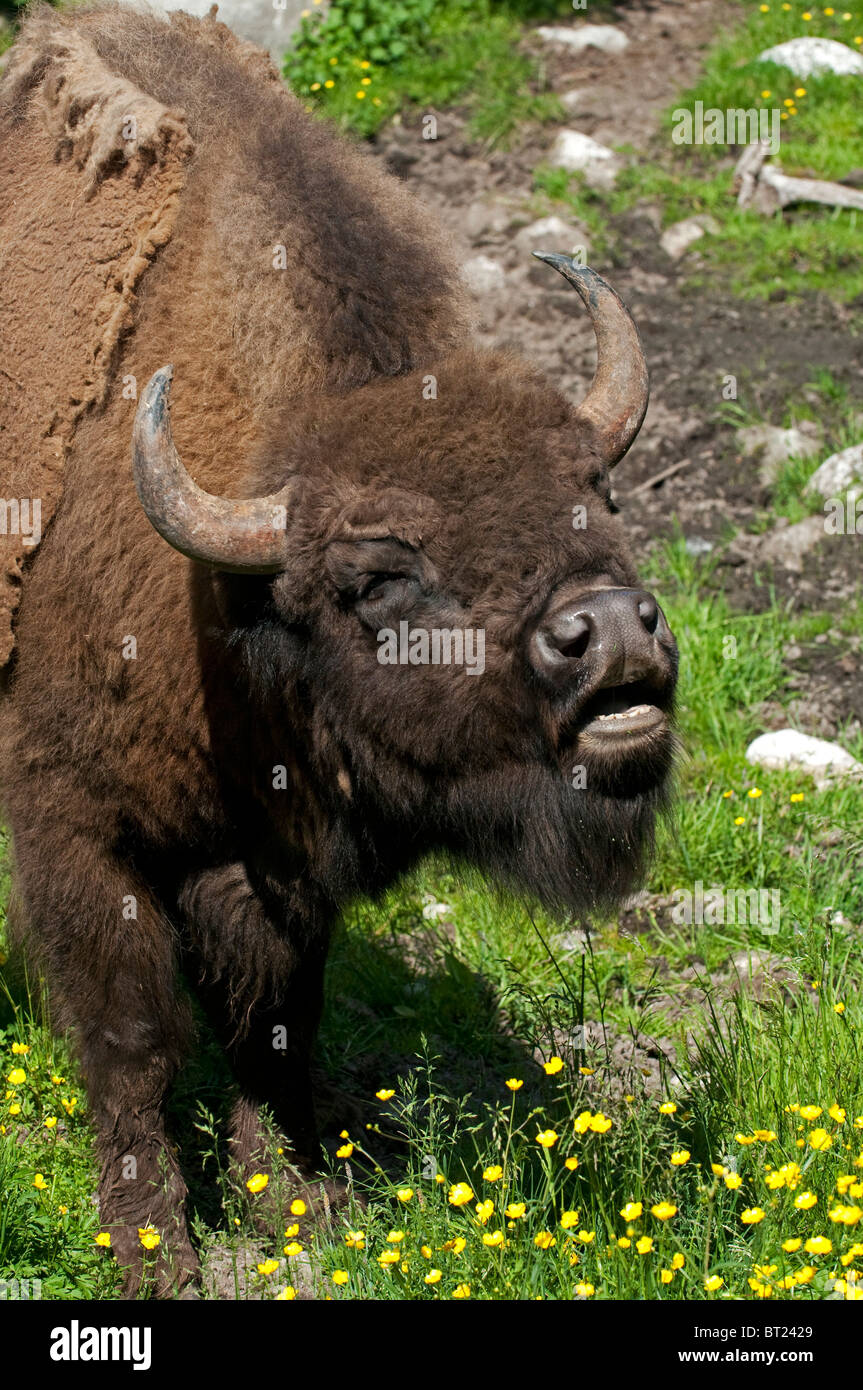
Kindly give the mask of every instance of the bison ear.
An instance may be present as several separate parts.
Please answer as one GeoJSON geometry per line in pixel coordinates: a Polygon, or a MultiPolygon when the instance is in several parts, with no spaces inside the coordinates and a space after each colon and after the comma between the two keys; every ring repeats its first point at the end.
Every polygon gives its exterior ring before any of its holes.
{"type": "Polygon", "coordinates": [[[649,379],[638,331],[629,313],[616,293],[594,270],[577,265],[569,256],[534,251],[534,256],[559,271],[576,290],[589,312],[597,339],[597,366],[593,381],[587,395],[575,412],[575,419],[589,425],[598,455],[607,467],[612,468],[630,447],[642,424],[649,400],[649,379]]]}
{"type": "Polygon", "coordinates": [[[139,400],[133,431],[133,473],[139,499],[152,525],[172,547],[188,557],[218,569],[241,573],[277,573],[286,566],[286,522],[296,488],[290,483],[277,493],[263,498],[227,499],[207,493],[197,486],[182,464],[172,438],[169,415],[169,395],[173,369],[169,364],[155,373],[139,400]]]}

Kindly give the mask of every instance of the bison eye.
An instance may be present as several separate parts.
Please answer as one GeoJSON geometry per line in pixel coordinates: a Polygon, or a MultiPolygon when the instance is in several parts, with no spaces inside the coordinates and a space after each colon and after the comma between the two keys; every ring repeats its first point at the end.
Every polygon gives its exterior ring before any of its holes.
{"type": "Polygon", "coordinates": [[[414,576],[393,572],[379,572],[365,577],[358,590],[355,602],[360,618],[373,618],[384,610],[406,608],[418,590],[418,581],[414,576]]]}

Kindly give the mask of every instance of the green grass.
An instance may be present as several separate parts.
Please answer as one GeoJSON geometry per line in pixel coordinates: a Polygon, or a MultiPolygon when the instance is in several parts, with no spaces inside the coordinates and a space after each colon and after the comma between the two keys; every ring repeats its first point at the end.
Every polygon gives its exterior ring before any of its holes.
{"type": "Polygon", "coordinates": [[[525,18],[550,18],[567,13],[564,4],[532,4],[519,0],[493,5],[490,0],[415,0],[395,5],[379,0],[359,0],[330,8],[328,15],[313,14],[303,22],[283,64],[285,79],[307,105],[362,136],[371,136],[399,111],[412,110],[417,114],[461,103],[469,110],[469,133],[491,145],[506,143],[525,122],[562,119],[563,110],[557,98],[546,89],[542,63],[520,49],[525,18]]]}

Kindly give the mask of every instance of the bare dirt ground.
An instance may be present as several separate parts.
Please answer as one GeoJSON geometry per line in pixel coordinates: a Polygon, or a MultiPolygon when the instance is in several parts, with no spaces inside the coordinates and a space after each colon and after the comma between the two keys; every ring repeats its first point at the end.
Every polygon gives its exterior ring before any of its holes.
{"type": "MultiPolygon", "coordinates": [[[[852,540],[784,557],[767,566],[757,543],[727,544],[731,532],[751,530],[756,516],[770,510],[770,494],[751,459],[741,458],[734,430],[719,419],[724,376],[734,374],[741,398],[755,404],[769,422],[779,425],[789,400],[805,398],[819,367],[827,367],[857,400],[863,398],[863,341],[859,335],[862,305],[841,306],[816,293],[798,302],[736,299],[718,279],[708,289],[693,291],[686,286],[694,256],[673,262],[660,245],[660,209],[641,204],[612,224],[611,263],[590,261],[618,289],[640,328],[651,373],[652,400],[641,435],[614,478],[615,494],[638,552],[679,525],[686,537],[706,541],[724,558],[716,577],[737,607],[755,610],[766,605],[770,581],[793,608],[840,611],[859,580],[859,549],[852,540]],[[682,459],[692,460],[674,476],[641,492],[641,485],[682,459]]],[[[488,346],[512,348],[534,363],[575,400],[589,385],[595,359],[592,329],[576,298],[547,268],[532,261],[525,229],[538,215],[531,207],[533,170],[546,160],[558,129],[552,125],[527,133],[511,152],[489,152],[468,137],[464,112],[439,112],[437,140],[423,140],[419,118],[383,131],[376,145],[381,155],[448,227],[461,260],[485,256],[502,267],[503,282],[477,295],[477,338],[488,346]]],[[[617,20],[631,42],[622,56],[589,49],[577,55],[538,43],[551,85],[571,109],[566,124],[608,145],[627,144],[645,161],[658,149],[660,113],[698,76],[703,51],[732,13],[728,6],[705,0],[638,0],[619,9],[617,20]]],[[[793,657],[797,709],[805,731],[828,737],[863,715],[859,649],[838,637],[793,657]]],[[[786,719],[778,707],[765,713],[765,726],[786,719]]],[[[570,250],[556,245],[534,249],[570,250]]]]}

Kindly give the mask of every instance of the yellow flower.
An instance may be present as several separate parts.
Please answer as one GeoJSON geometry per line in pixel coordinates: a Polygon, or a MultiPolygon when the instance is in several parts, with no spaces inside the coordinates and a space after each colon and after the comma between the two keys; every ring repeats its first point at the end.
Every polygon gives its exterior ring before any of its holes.
{"type": "Polygon", "coordinates": [[[57,1123],[57,1118],[53,1116],[48,1116],[43,1122],[45,1127],[51,1129],[55,1127],[57,1123]]]}
{"type": "Polygon", "coordinates": [[[673,1166],[682,1166],[686,1164],[691,1157],[691,1153],[685,1149],[673,1152],[670,1161],[673,1166]]]}
{"type": "Polygon", "coordinates": [[[391,1230],[388,1234],[387,1241],[394,1244],[400,1244],[405,1238],[405,1231],[391,1230]]]}
{"type": "Polygon", "coordinates": [[[514,1092],[520,1089],[524,1085],[523,1081],[515,1078],[509,1078],[505,1083],[508,1089],[514,1092]]]}
{"type": "Polygon", "coordinates": [[[846,1007],[843,1002],[837,1002],[834,1006],[834,1012],[840,1015],[844,1013],[846,1007]]]}
{"type": "Polygon", "coordinates": [[[461,1253],[466,1246],[466,1240],[462,1237],[458,1237],[444,1243],[442,1248],[446,1251],[450,1251],[457,1255],[461,1253]]]}
{"type": "Polygon", "coordinates": [[[471,1295],[471,1290],[469,1284],[462,1283],[457,1286],[452,1295],[453,1298],[462,1299],[469,1299],[471,1295]]]}
{"type": "Polygon", "coordinates": [[[39,1190],[46,1190],[49,1186],[42,1173],[36,1173],[32,1184],[39,1190]]]}
{"type": "Polygon", "coordinates": [[[346,1159],[351,1157],[355,1146],[351,1143],[347,1143],[340,1146],[336,1151],[336,1156],[341,1159],[346,1159]]]}
{"type": "Polygon", "coordinates": [[[493,1213],[494,1209],[494,1204],[490,1199],[477,1204],[476,1209],[477,1217],[482,1224],[486,1224],[493,1213]]]}
{"type": "Polygon", "coordinates": [[[291,1202],[289,1209],[292,1215],[300,1217],[305,1214],[307,1209],[306,1204],[302,1199],[296,1199],[291,1202]]]}
{"type": "Polygon", "coordinates": [[[68,1213],[68,1207],[62,1204],[58,1207],[58,1211],[60,1215],[64,1215],[68,1213]]]}
{"type": "Polygon", "coordinates": [[[274,1259],[269,1259],[257,1265],[257,1272],[263,1276],[267,1276],[276,1271],[279,1267],[279,1261],[274,1259]]]}
{"type": "Polygon", "coordinates": [[[838,1124],[844,1123],[846,1116],[846,1111],[835,1103],[828,1109],[828,1115],[838,1124]]]}
{"type": "Polygon", "coordinates": [[[764,1298],[771,1297],[773,1292],[772,1285],[763,1283],[755,1278],[748,1278],[749,1287],[755,1292],[757,1296],[764,1298]]]}
{"type": "Polygon", "coordinates": [[[556,1244],[556,1238],[551,1232],[545,1231],[541,1231],[534,1237],[534,1242],[537,1247],[544,1250],[548,1249],[556,1244]]]}
{"type": "Polygon", "coordinates": [[[766,1214],[763,1209],[757,1207],[745,1209],[741,1214],[741,1221],[745,1224],[757,1224],[763,1220],[766,1214]]]}
{"type": "Polygon", "coordinates": [[[558,1136],[553,1130],[546,1130],[537,1134],[536,1139],[536,1143],[545,1148],[551,1148],[557,1142],[558,1136]]]}
{"type": "Polygon", "coordinates": [[[157,1230],[153,1226],[148,1226],[143,1228],[138,1228],[139,1241],[146,1250],[154,1250],[160,1243],[160,1236],[157,1230]]]}
{"type": "Polygon", "coordinates": [[[26,1072],[21,1068],[13,1068],[8,1075],[7,1081],[12,1085],[22,1085],[26,1080],[26,1072]]]}
{"type": "Polygon", "coordinates": [[[577,1296],[586,1298],[592,1296],[595,1292],[595,1286],[587,1282],[583,1282],[576,1285],[574,1291],[577,1296]]]}
{"type": "Polygon", "coordinates": [[[599,1112],[592,1117],[590,1124],[591,1131],[598,1133],[606,1133],[612,1126],[612,1120],[606,1117],[602,1112],[599,1112]]]}
{"type": "Polygon", "coordinates": [[[636,1241],[636,1249],[640,1255],[652,1252],[653,1248],[653,1239],[648,1236],[643,1236],[636,1241]]]}
{"type": "Polygon", "coordinates": [[[356,99],[365,99],[367,93],[363,90],[357,90],[355,94],[356,99]]]}
{"type": "Polygon", "coordinates": [[[755,1139],[764,1142],[773,1142],[777,1137],[774,1131],[767,1129],[756,1129],[754,1132],[755,1139]]]}
{"type": "Polygon", "coordinates": [[[297,1236],[300,1228],[298,1223],[294,1223],[285,1229],[284,1235],[287,1240],[297,1236]]]}
{"type": "Polygon", "coordinates": [[[771,95],[771,91],[768,89],[762,91],[760,95],[764,99],[768,99],[771,95]]]}
{"type": "Polygon", "coordinates": [[[802,87],[795,88],[794,94],[795,98],[799,98],[806,95],[806,89],[802,87]]]}
{"type": "Polygon", "coordinates": [[[832,1242],[827,1238],[821,1235],[808,1239],[805,1243],[804,1248],[807,1253],[819,1255],[822,1254],[829,1254],[832,1250],[832,1242]]]}
{"type": "MultiPolygon", "coordinates": [[[[363,85],[367,85],[371,83],[372,79],[369,77],[364,77],[360,80],[363,85]]],[[[358,95],[362,95],[359,92],[358,95]]]]}
{"type": "Polygon", "coordinates": [[[52,1084],[59,1085],[65,1083],[65,1078],[58,1075],[52,1075],[51,1080],[52,1084]]]}
{"type": "Polygon", "coordinates": [[[781,1172],[777,1171],[767,1175],[766,1180],[766,1184],[770,1190],[778,1190],[785,1186],[785,1179],[781,1172]]]}
{"type": "MultiPolygon", "coordinates": [[[[722,793],[723,799],[728,799],[733,798],[735,794],[733,790],[727,790],[722,793]]],[[[769,92],[766,93],[762,92],[762,96],[766,96],[769,95],[769,92]]]]}
{"type": "Polygon", "coordinates": [[[802,1244],[801,1238],[790,1238],[782,1243],[782,1249],[788,1253],[794,1253],[800,1249],[802,1244]]]}
{"type": "Polygon", "coordinates": [[[595,1069],[585,1066],[580,1066],[578,1070],[581,1075],[586,1076],[591,1076],[595,1074],[595,1069]]]}
{"type": "Polygon", "coordinates": [[[347,1270],[338,1269],[333,1271],[332,1278],[334,1284],[338,1286],[342,1286],[348,1283],[349,1279],[349,1274],[347,1270]]]}
{"type": "Polygon", "coordinates": [[[465,1205],[473,1199],[474,1193],[467,1183],[463,1182],[459,1182],[451,1186],[448,1196],[448,1200],[453,1206],[460,1207],[465,1205]]]}
{"type": "Polygon", "coordinates": [[[725,1175],[724,1181],[726,1186],[729,1190],[737,1190],[742,1184],[742,1178],[737,1172],[730,1172],[725,1175]]]}
{"type": "Polygon", "coordinates": [[[740,826],[745,824],[745,816],[739,816],[734,818],[733,825],[740,826]]]}
{"type": "Polygon", "coordinates": [[[622,1249],[626,1249],[630,1248],[631,1244],[631,1240],[626,1237],[620,1237],[617,1241],[618,1247],[622,1249]]]}
{"type": "Polygon", "coordinates": [[[511,1203],[505,1210],[505,1215],[511,1220],[515,1220],[524,1216],[526,1209],[526,1204],[522,1202],[520,1203],[511,1203]]]}
{"type": "Polygon", "coordinates": [[[753,1144],[755,1140],[754,1136],[750,1136],[739,1132],[735,1134],[735,1140],[740,1144],[745,1146],[753,1144]]]}
{"type": "Polygon", "coordinates": [[[858,1206],[845,1206],[840,1204],[828,1213],[830,1220],[836,1223],[842,1224],[846,1226],[852,1226],[857,1224],[863,1214],[863,1210],[858,1206]]]}
{"type": "Polygon", "coordinates": [[[255,1195],[265,1189],[269,1180],[268,1175],[260,1173],[256,1173],[246,1181],[246,1188],[255,1195]]]}
{"type": "Polygon", "coordinates": [[[563,1069],[564,1065],[563,1060],[558,1056],[554,1056],[547,1062],[543,1063],[543,1068],[547,1075],[552,1076],[557,1074],[563,1069]]]}
{"type": "Polygon", "coordinates": [[[303,1251],[303,1246],[299,1242],[293,1241],[285,1245],[283,1252],[287,1257],[292,1258],[302,1253],[303,1251]]]}
{"type": "Polygon", "coordinates": [[[816,1128],[811,1131],[808,1137],[809,1143],[812,1148],[817,1151],[825,1151],[830,1148],[833,1142],[832,1136],[823,1128],[816,1128]]]}
{"type": "Polygon", "coordinates": [[[579,1163],[578,1158],[574,1156],[566,1158],[564,1165],[568,1170],[573,1171],[577,1170],[579,1163]]]}
{"type": "Polygon", "coordinates": [[[705,1291],[711,1293],[720,1289],[724,1283],[724,1279],[717,1275],[712,1275],[706,1279],[704,1285],[705,1291]]]}
{"type": "Polygon", "coordinates": [[[638,1219],[643,1213],[643,1204],[640,1202],[629,1202],[619,1211],[622,1218],[627,1221],[633,1221],[638,1219]]]}
{"type": "Polygon", "coordinates": [[[561,1214],[560,1224],[565,1229],[570,1229],[578,1226],[580,1213],[574,1210],[568,1210],[561,1214]]]}
{"type": "Polygon", "coordinates": [[[438,1269],[431,1269],[425,1277],[424,1275],[424,1282],[429,1285],[437,1284],[442,1278],[442,1271],[438,1269]]]}
{"type": "Polygon", "coordinates": [[[388,1267],[398,1262],[400,1258],[398,1250],[387,1250],[378,1256],[378,1263],[383,1267],[388,1267]]]}
{"type": "Polygon", "coordinates": [[[577,1239],[585,1245],[593,1242],[595,1238],[595,1231],[591,1231],[579,1230],[577,1233],[577,1239]]]}
{"type": "Polygon", "coordinates": [[[402,1188],[397,1190],[396,1195],[398,1200],[403,1203],[407,1203],[410,1202],[414,1194],[412,1188],[402,1188]]]}
{"type": "Polygon", "coordinates": [[[672,1269],[676,1271],[683,1268],[685,1264],[685,1258],[683,1254],[678,1252],[674,1254],[671,1261],[672,1269]]]}
{"type": "Polygon", "coordinates": [[[370,68],[371,64],[368,60],[362,60],[359,65],[360,65],[361,69],[366,70],[370,68]]]}
{"type": "Polygon", "coordinates": [[[664,1221],[672,1218],[677,1213],[677,1207],[673,1204],[667,1201],[663,1201],[651,1207],[651,1212],[656,1219],[664,1221]]]}
{"type": "Polygon", "coordinates": [[[12,1044],[12,1053],[15,1055],[27,1055],[30,1051],[30,1046],[26,1044],[16,1042],[12,1044]]]}
{"type": "Polygon", "coordinates": [[[496,1182],[500,1180],[503,1174],[503,1168],[499,1165],[491,1165],[484,1170],[483,1177],[487,1182],[496,1182]]]}
{"type": "Polygon", "coordinates": [[[482,1243],[487,1246],[492,1247],[503,1245],[504,1241],[503,1230],[495,1230],[494,1232],[488,1233],[484,1233],[482,1237],[482,1243]]]}
{"type": "Polygon", "coordinates": [[[583,1134],[589,1129],[593,1117],[589,1110],[585,1110],[580,1113],[573,1122],[575,1132],[583,1134]]]}
{"type": "Polygon", "coordinates": [[[813,1192],[800,1192],[794,1199],[794,1204],[798,1211],[808,1211],[810,1207],[814,1207],[818,1199],[813,1192]]]}
{"type": "Polygon", "coordinates": [[[285,1286],[276,1297],[276,1301],[291,1301],[295,1299],[296,1295],[295,1289],[291,1286],[285,1286]]]}
{"type": "Polygon", "coordinates": [[[309,90],[313,92],[320,90],[322,84],[320,82],[316,82],[311,84],[309,90]]]}
{"type": "MultiPolygon", "coordinates": [[[[375,1093],[377,1098],[383,1102],[387,1101],[395,1095],[395,1090],[390,1088],[382,1088],[375,1093]]],[[[330,82],[324,85],[332,85],[330,82]]]]}
{"type": "Polygon", "coordinates": [[[659,1113],[668,1115],[676,1113],[678,1106],[672,1101],[668,1101],[660,1104],[659,1109],[659,1113]]]}
{"type": "Polygon", "coordinates": [[[431,1259],[433,1253],[431,1247],[423,1245],[420,1250],[421,1255],[426,1259],[431,1259]]]}
{"type": "Polygon", "coordinates": [[[674,1271],[670,1269],[664,1269],[660,1271],[661,1283],[665,1285],[669,1284],[673,1281],[674,1275],[674,1271]]]}
{"type": "Polygon", "coordinates": [[[96,1245],[102,1247],[107,1248],[111,1246],[111,1236],[109,1232],[99,1232],[94,1238],[96,1245]]]}
{"type": "Polygon", "coordinates": [[[726,1171],[725,1167],[723,1165],[716,1163],[711,1163],[711,1170],[714,1176],[720,1177],[724,1175],[726,1171]]]}
{"type": "Polygon", "coordinates": [[[9,1114],[14,1116],[21,1113],[21,1105],[16,1103],[9,1106],[9,1114]]]}

